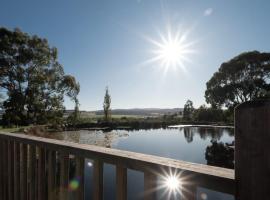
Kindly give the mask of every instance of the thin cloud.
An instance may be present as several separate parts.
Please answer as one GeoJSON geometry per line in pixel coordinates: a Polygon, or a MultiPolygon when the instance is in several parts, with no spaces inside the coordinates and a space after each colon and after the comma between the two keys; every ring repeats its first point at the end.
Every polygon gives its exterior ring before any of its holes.
{"type": "Polygon", "coordinates": [[[204,16],[208,16],[212,15],[213,11],[213,8],[207,8],[204,12],[204,16]]]}

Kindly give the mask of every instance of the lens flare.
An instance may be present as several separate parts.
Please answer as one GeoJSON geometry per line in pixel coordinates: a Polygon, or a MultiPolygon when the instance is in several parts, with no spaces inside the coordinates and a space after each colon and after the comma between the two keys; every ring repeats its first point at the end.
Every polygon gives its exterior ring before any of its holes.
{"type": "Polygon", "coordinates": [[[80,184],[80,178],[78,177],[79,178],[75,178],[70,181],[69,185],[69,189],[70,191],[74,191],[78,189],[80,184]]]}
{"type": "Polygon", "coordinates": [[[182,71],[186,72],[186,62],[192,62],[188,55],[193,54],[196,52],[193,47],[196,41],[188,41],[188,36],[191,30],[182,30],[178,29],[177,31],[173,31],[171,27],[172,26],[168,26],[167,32],[163,33],[160,33],[160,39],[158,40],[148,37],[144,37],[147,41],[154,45],[154,46],[151,52],[152,56],[150,59],[146,60],[143,64],[155,64],[155,63],[159,66],[164,70],[165,75],[169,69],[175,70],[180,68],[182,71]]]}
{"type": "Polygon", "coordinates": [[[180,188],[181,188],[181,181],[178,177],[174,176],[171,176],[167,177],[165,184],[167,185],[168,189],[172,190],[176,190],[180,188]]]}

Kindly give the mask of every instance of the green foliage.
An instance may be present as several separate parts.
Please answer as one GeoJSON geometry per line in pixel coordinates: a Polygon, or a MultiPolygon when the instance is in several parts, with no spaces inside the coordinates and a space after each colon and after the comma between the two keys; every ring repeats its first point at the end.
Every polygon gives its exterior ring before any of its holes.
{"type": "Polygon", "coordinates": [[[207,122],[221,122],[226,121],[224,115],[224,111],[222,109],[214,108],[207,108],[204,104],[194,111],[193,118],[194,121],[207,122]]]}
{"type": "Polygon", "coordinates": [[[260,98],[269,98],[270,84],[270,53],[261,53],[257,51],[253,51],[251,52],[246,52],[239,55],[232,59],[227,62],[222,63],[218,71],[212,77],[207,83],[207,89],[205,93],[206,102],[210,104],[214,107],[220,107],[225,106],[229,108],[232,108],[239,104],[243,102],[252,100],[260,98]]]}
{"type": "Polygon", "coordinates": [[[193,102],[191,100],[187,100],[184,106],[183,115],[183,119],[187,121],[189,121],[193,118],[192,117],[194,111],[193,102]]]}
{"type": "Polygon", "coordinates": [[[75,128],[77,125],[80,121],[80,115],[79,106],[79,102],[77,98],[75,98],[75,108],[73,113],[69,116],[68,115],[67,121],[68,123],[73,125],[75,128]]]}
{"type": "Polygon", "coordinates": [[[107,86],[106,89],[104,99],[103,105],[104,113],[104,117],[105,121],[109,121],[111,118],[111,98],[109,94],[109,90],[107,86]]]}
{"type": "Polygon", "coordinates": [[[12,31],[4,28],[0,28],[0,87],[7,97],[3,103],[3,107],[5,110],[3,117],[4,124],[8,125],[17,124],[15,125],[37,124],[54,123],[58,124],[62,122],[63,110],[64,110],[63,103],[65,94],[72,99],[75,100],[79,92],[79,86],[74,77],[65,74],[62,66],[57,60],[57,49],[53,47],[50,47],[46,39],[39,38],[38,36],[31,36],[16,29],[12,31]]]}

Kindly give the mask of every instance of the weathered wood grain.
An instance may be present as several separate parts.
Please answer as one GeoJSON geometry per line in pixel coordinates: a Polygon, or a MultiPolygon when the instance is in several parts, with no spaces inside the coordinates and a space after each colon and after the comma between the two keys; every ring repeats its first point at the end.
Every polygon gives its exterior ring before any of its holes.
{"type": "Polygon", "coordinates": [[[96,200],[102,200],[103,198],[103,162],[99,160],[94,160],[93,169],[93,199],[96,200]]]}
{"type": "Polygon", "coordinates": [[[116,168],[116,182],[117,194],[117,198],[115,199],[122,200],[126,200],[127,198],[127,168],[124,167],[120,165],[117,165],[116,168]]]}

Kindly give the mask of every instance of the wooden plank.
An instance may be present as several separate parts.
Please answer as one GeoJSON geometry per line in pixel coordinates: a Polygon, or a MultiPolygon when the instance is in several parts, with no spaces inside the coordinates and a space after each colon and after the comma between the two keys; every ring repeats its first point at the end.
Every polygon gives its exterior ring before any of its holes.
{"type": "Polygon", "coordinates": [[[15,200],[20,199],[20,143],[16,142],[15,141],[14,148],[14,198],[15,200]]]}
{"type": "Polygon", "coordinates": [[[102,162],[99,160],[94,160],[93,169],[93,199],[96,200],[102,200],[103,198],[103,162],[102,162]]]}
{"type": "Polygon", "coordinates": [[[13,200],[14,198],[14,142],[12,141],[8,141],[8,158],[7,162],[8,168],[8,200],[13,200]]]}
{"type": "Polygon", "coordinates": [[[49,150],[48,153],[48,200],[55,200],[57,198],[56,195],[56,152],[54,151],[49,150]]]}
{"type": "Polygon", "coordinates": [[[20,154],[21,152],[20,159],[20,191],[20,199],[23,200],[27,200],[27,144],[21,144],[20,149],[20,154]]]}
{"type": "Polygon", "coordinates": [[[32,145],[30,145],[29,148],[29,172],[28,170],[29,176],[29,184],[28,182],[29,190],[29,200],[35,200],[36,196],[36,177],[36,160],[37,162],[36,153],[36,147],[32,145]]]}
{"type": "Polygon", "coordinates": [[[45,188],[46,178],[45,170],[46,158],[45,149],[40,147],[38,147],[38,181],[37,190],[38,200],[44,200],[46,199],[45,188]]]}
{"type": "Polygon", "coordinates": [[[147,171],[148,172],[144,172],[144,200],[153,200],[157,199],[157,177],[156,175],[152,173],[147,171]]]}
{"type": "Polygon", "coordinates": [[[160,170],[161,167],[165,170],[181,170],[189,172],[193,176],[198,177],[199,180],[202,180],[201,187],[206,187],[217,191],[222,190],[227,193],[234,194],[235,188],[234,174],[234,170],[217,167],[210,166],[182,161],[166,158],[155,156],[132,152],[114,149],[105,148],[92,145],[79,144],[65,141],[61,141],[52,139],[43,138],[32,136],[13,134],[1,133],[0,138],[11,139],[22,142],[26,142],[30,144],[34,144],[40,146],[44,146],[49,149],[57,151],[61,150],[63,152],[90,158],[96,159],[100,159],[100,161],[116,165],[120,162],[122,166],[131,169],[142,171],[149,168],[156,170],[160,170]]]}
{"type": "Polygon", "coordinates": [[[116,168],[116,184],[117,192],[116,196],[117,195],[116,199],[119,200],[126,200],[127,198],[127,168],[124,167],[120,165],[117,165],[116,168]]]}
{"type": "Polygon", "coordinates": [[[69,154],[68,154],[61,152],[59,153],[60,163],[60,188],[59,199],[62,200],[67,200],[68,198],[68,194],[69,176],[69,154]]]}
{"type": "Polygon", "coordinates": [[[82,157],[77,156],[75,159],[76,159],[76,168],[75,177],[79,183],[79,187],[78,188],[75,192],[76,192],[76,198],[74,199],[79,200],[84,200],[84,186],[85,188],[84,183],[84,173],[85,159],[82,157]]]}

